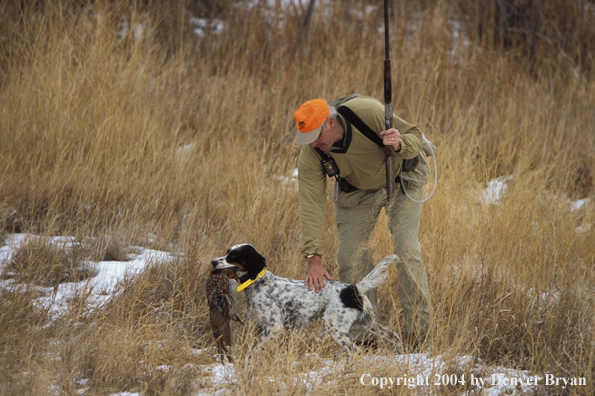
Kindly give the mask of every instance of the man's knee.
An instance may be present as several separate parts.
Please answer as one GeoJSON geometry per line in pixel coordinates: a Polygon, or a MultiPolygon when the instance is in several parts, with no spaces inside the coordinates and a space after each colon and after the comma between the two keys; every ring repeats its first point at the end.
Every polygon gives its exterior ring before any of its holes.
{"type": "Polygon", "coordinates": [[[352,284],[359,282],[364,277],[373,270],[374,266],[372,250],[368,247],[356,249],[347,249],[343,250],[340,248],[337,253],[337,259],[339,266],[339,274],[341,282],[352,284]]]}

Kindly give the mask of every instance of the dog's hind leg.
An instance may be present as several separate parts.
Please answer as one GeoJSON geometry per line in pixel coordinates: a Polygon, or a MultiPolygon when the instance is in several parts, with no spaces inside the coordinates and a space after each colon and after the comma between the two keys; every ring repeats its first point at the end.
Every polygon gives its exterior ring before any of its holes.
{"type": "Polygon", "coordinates": [[[357,353],[361,352],[360,348],[353,342],[350,336],[349,332],[340,331],[336,329],[332,328],[329,330],[332,337],[338,344],[344,348],[344,350],[350,354],[357,353]]]}
{"type": "Polygon", "coordinates": [[[325,326],[334,340],[349,353],[359,353],[360,349],[352,340],[349,333],[350,328],[357,319],[359,314],[357,310],[352,308],[334,307],[329,306],[323,315],[323,319],[325,326]]]}
{"type": "Polygon", "coordinates": [[[399,336],[395,333],[386,328],[379,323],[375,320],[376,323],[370,325],[368,329],[379,337],[379,338],[392,345],[397,349],[397,353],[403,354],[403,350],[401,341],[399,336]]]}

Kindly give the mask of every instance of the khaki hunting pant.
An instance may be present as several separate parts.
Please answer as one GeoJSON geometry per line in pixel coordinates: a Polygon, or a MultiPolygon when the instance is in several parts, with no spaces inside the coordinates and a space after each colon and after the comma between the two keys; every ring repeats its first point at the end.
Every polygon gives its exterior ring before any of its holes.
{"type": "MultiPolygon", "coordinates": [[[[402,332],[405,339],[423,340],[431,326],[433,313],[428,286],[426,270],[421,257],[421,249],[418,237],[423,204],[413,202],[401,191],[397,183],[393,201],[386,211],[393,242],[394,252],[399,258],[397,265],[400,299],[406,322],[402,332]]],[[[340,267],[339,271],[340,281],[350,284],[356,284],[375,267],[371,242],[371,235],[383,207],[387,206],[386,189],[375,191],[357,191],[353,193],[341,193],[336,186],[334,193],[336,223],[338,227],[338,244],[337,259],[340,267]]],[[[363,328],[354,326],[352,330],[354,341],[363,341],[370,336],[363,332],[363,328]]],[[[413,199],[422,200],[423,188],[408,192],[413,199]]],[[[371,290],[367,295],[376,309],[377,303],[377,290],[371,290]]]]}

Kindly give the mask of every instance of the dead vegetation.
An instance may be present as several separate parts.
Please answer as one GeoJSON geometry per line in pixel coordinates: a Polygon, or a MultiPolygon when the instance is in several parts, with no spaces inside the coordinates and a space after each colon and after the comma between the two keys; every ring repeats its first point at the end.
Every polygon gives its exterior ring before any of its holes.
{"type": "MultiPolygon", "coordinates": [[[[299,151],[294,145],[293,111],[301,102],[316,97],[332,99],[355,91],[382,98],[382,12],[371,1],[353,1],[317,2],[298,47],[295,37],[308,11],[306,5],[268,6],[264,2],[224,1],[149,2],[67,1],[2,2],[0,10],[0,247],[12,232],[76,237],[70,248],[50,244],[46,238],[33,236],[3,265],[0,310],[0,393],[8,395],[60,393],[109,394],[126,390],[148,394],[188,394],[212,390],[213,347],[203,286],[210,260],[235,243],[253,243],[267,258],[271,271],[284,277],[303,278],[303,262],[298,251],[300,233],[295,182],[291,177],[299,151]],[[150,264],[142,274],[122,281],[117,297],[98,309],[86,309],[90,293],[83,290],[62,318],[51,318],[35,284],[48,287],[94,275],[87,262],[131,259],[133,246],[151,247],[180,255],[150,264]],[[195,35],[190,15],[222,23],[195,35]]],[[[438,148],[439,187],[424,209],[420,236],[437,320],[428,345],[452,361],[452,374],[476,372],[477,368],[457,365],[456,356],[467,354],[491,366],[502,366],[595,381],[593,210],[595,134],[593,64],[594,7],[592,2],[434,1],[392,1],[393,106],[397,115],[417,124],[438,148]],[[498,205],[478,202],[489,179],[507,176],[508,190],[498,205]],[[575,211],[568,202],[589,197],[592,202],[575,211]]],[[[230,394],[370,394],[387,391],[360,385],[361,374],[396,376],[394,361],[357,359],[337,369],[336,346],[319,326],[290,332],[245,364],[254,344],[254,329],[247,319],[245,327],[235,323],[236,379],[222,390],[230,394]],[[323,386],[311,386],[298,379],[317,371],[323,386]]],[[[382,323],[399,332],[400,311],[394,270],[381,288],[379,312],[382,323]]],[[[377,259],[391,252],[385,219],[381,219],[371,242],[377,259]]],[[[324,260],[332,276],[337,277],[335,237],[328,237],[324,260]]],[[[456,385],[431,389],[445,395],[469,390],[456,385]]],[[[327,229],[334,231],[333,207],[329,201],[327,229]]],[[[590,388],[573,387],[568,394],[590,394],[590,388]]],[[[407,387],[391,390],[398,395],[412,392],[407,387]]]]}
{"type": "Polygon", "coordinates": [[[3,265],[1,275],[2,279],[13,279],[18,283],[29,283],[45,287],[54,287],[63,282],[79,282],[95,275],[96,271],[91,265],[82,259],[79,248],[75,248],[55,245],[44,238],[34,237],[22,244],[13,256],[3,265]]]}

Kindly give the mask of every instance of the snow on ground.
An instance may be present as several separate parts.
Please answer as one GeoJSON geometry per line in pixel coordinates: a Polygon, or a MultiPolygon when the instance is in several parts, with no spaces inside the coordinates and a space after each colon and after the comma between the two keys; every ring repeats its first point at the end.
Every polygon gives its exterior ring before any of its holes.
{"type": "MultiPolygon", "coordinates": [[[[500,205],[501,202],[508,190],[508,184],[514,180],[513,174],[496,178],[489,181],[487,187],[476,193],[476,198],[478,202],[490,205],[500,205]]],[[[556,197],[561,202],[567,204],[571,212],[584,208],[590,204],[590,199],[588,198],[572,201],[565,197],[556,197]]]]}
{"type": "MultiPolygon", "coordinates": [[[[404,388],[426,395],[442,394],[441,387],[458,386],[461,390],[460,395],[482,394],[488,396],[534,394],[545,382],[544,377],[533,375],[524,370],[516,370],[504,367],[488,367],[481,364],[481,360],[468,356],[460,356],[446,362],[441,355],[433,356],[429,353],[390,356],[365,356],[354,365],[368,368],[369,372],[361,375],[358,380],[362,387],[371,387],[379,389],[395,389],[404,388]],[[394,376],[386,377],[373,375],[374,367],[394,367],[394,376]]],[[[308,391],[320,386],[338,385],[345,371],[354,368],[352,363],[344,358],[338,361],[327,359],[319,370],[295,375],[282,384],[286,387],[295,386],[299,384],[305,385],[308,391]]],[[[202,373],[211,373],[210,387],[198,392],[197,395],[226,394],[222,386],[233,385],[237,380],[237,373],[232,363],[196,366],[202,373]]],[[[160,370],[168,371],[170,366],[161,366],[160,370]]],[[[268,378],[272,383],[276,379],[268,378]]]]}
{"type": "Polygon", "coordinates": [[[221,33],[225,27],[225,23],[218,19],[210,19],[191,17],[190,22],[194,27],[194,33],[199,37],[204,37],[208,31],[209,32],[216,35],[221,33]]]}
{"type": "MultiPolygon", "coordinates": [[[[362,387],[372,387],[380,389],[406,388],[414,393],[434,395],[441,393],[441,387],[456,385],[463,395],[482,394],[488,396],[532,394],[543,390],[548,379],[525,371],[504,367],[485,366],[480,360],[468,355],[461,355],[451,359],[429,353],[389,356],[368,355],[363,357],[356,363],[368,369],[369,373],[363,375],[358,379],[362,387]],[[394,367],[392,377],[382,377],[374,375],[374,367],[394,367]]],[[[45,292],[36,301],[49,310],[51,317],[56,318],[68,311],[68,301],[84,290],[90,290],[92,296],[87,300],[91,308],[99,308],[118,293],[118,285],[122,280],[140,273],[151,263],[173,259],[173,254],[144,248],[135,248],[130,261],[105,261],[92,263],[97,273],[94,277],[78,283],[61,283],[55,293],[53,288],[38,288],[45,292]]],[[[287,379],[286,386],[302,384],[311,389],[339,382],[350,365],[355,364],[340,356],[337,360],[324,360],[321,367],[316,371],[304,372],[287,379]]],[[[224,395],[226,386],[233,386],[238,377],[234,364],[215,364],[191,367],[209,378],[197,395],[224,395]]],[[[507,191],[509,182],[513,181],[514,176],[505,176],[491,180],[485,188],[476,194],[477,201],[487,205],[499,205],[507,191]]],[[[15,234],[8,237],[4,246],[0,246],[0,266],[9,259],[27,239],[39,237],[33,235],[15,234]]],[[[590,199],[572,201],[565,199],[571,210],[579,210],[590,204],[590,199]]],[[[277,178],[282,185],[297,185],[297,168],[289,177],[277,178]]],[[[73,237],[55,237],[50,239],[52,243],[65,246],[76,242],[73,237]]],[[[11,279],[0,281],[0,288],[11,288],[14,284],[11,279]]],[[[140,393],[120,392],[111,396],[140,396],[140,393]]],[[[196,353],[214,355],[215,351],[195,350],[196,353]]],[[[168,371],[170,366],[159,366],[160,371],[168,371]]],[[[555,389],[562,389],[562,384],[555,389]]]]}
{"type": "Polygon", "coordinates": [[[290,176],[283,176],[275,177],[276,180],[280,181],[282,186],[289,186],[295,188],[293,189],[297,189],[298,185],[298,170],[299,169],[295,168],[290,176]]]}
{"type": "Polygon", "coordinates": [[[576,201],[570,202],[569,203],[572,211],[579,210],[584,207],[590,203],[590,199],[588,198],[584,198],[586,199],[580,199],[576,201]]]}
{"type": "MultiPolygon", "coordinates": [[[[362,387],[388,388],[403,387],[425,394],[439,394],[441,386],[446,386],[446,382],[455,382],[465,390],[463,394],[474,394],[483,390],[483,395],[519,395],[541,389],[545,380],[528,372],[504,367],[488,367],[471,356],[460,356],[447,360],[441,355],[425,353],[390,356],[366,355],[355,363],[349,361],[344,357],[339,357],[337,361],[329,359],[322,361],[322,366],[318,371],[304,372],[287,379],[286,387],[302,383],[309,389],[341,380],[348,365],[356,364],[367,368],[369,372],[358,379],[362,387]],[[393,377],[379,377],[374,374],[374,367],[388,367],[394,367],[393,377]]],[[[141,272],[150,263],[160,260],[168,260],[173,256],[169,253],[138,248],[130,261],[123,262],[109,261],[95,263],[98,275],[82,282],[60,284],[56,294],[52,295],[53,288],[47,288],[44,297],[40,297],[37,302],[51,309],[52,317],[57,317],[66,312],[69,300],[86,287],[93,294],[88,303],[99,307],[118,293],[117,284],[125,278],[141,272]]],[[[237,379],[237,373],[233,364],[194,365],[192,368],[203,374],[210,374],[206,385],[212,387],[201,390],[197,395],[225,394],[222,387],[234,384],[237,379]]],[[[4,246],[0,247],[0,263],[10,259],[24,241],[37,236],[15,234],[8,237],[4,246]]],[[[67,245],[74,242],[74,238],[55,237],[50,239],[54,243],[67,245]]],[[[13,284],[12,280],[0,281],[0,288],[10,288],[13,284]]],[[[112,396],[135,396],[139,393],[120,392],[112,396]]],[[[214,353],[214,351],[197,350],[196,353],[214,353]]],[[[170,366],[160,366],[158,370],[169,370],[170,366]]]]}
{"type": "MultiPolygon", "coordinates": [[[[81,282],[70,282],[60,283],[56,291],[53,287],[38,287],[42,292],[43,297],[38,298],[36,302],[48,310],[51,318],[58,317],[67,311],[69,301],[76,297],[82,290],[90,290],[92,294],[89,299],[89,303],[95,308],[100,307],[117,293],[117,286],[125,277],[140,273],[150,262],[165,261],[174,257],[169,253],[146,249],[138,248],[129,261],[103,261],[95,263],[89,263],[97,270],[97,275],[81,282]]],[[[11,258],[21,245],[31,238],[38,238],[39,236],[23,234],[15,234],[9,236],[4,246],[0,246],[0,267],[11,258]]],[[[54,244],[68,247],[75,242],[75,238],[69,237],[54,237],[49,239],[54,244]]],[[[14,283],[12,279],[0,281],[0,288],[10,288],[14,283]]]]}
{"type": "Polygon", "coordinates": [[[506,192],[508,188],[508,183],[513,180],[513,176],[504,176],[489,181],[487,187],[476,194],[478,201],[487,204],[492,204],[499,205],[506,192]]]}

